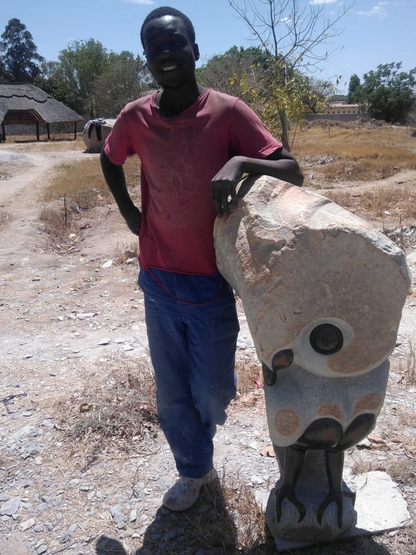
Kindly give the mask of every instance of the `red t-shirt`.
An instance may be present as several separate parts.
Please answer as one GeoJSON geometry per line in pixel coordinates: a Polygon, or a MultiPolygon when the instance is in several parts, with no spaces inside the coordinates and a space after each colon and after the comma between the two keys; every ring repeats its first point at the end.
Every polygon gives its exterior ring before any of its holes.
{"type": "Polygon", "coordinates": [[[271,134],[254,112],[239,99],[205,88],[193,104],[177,116],[165,117],[155,105],[156,93],[139,99],[129,104],[121,111],[106,142],[105,153],[113,164],[122,165],[128,156],[136,153],[141,161],[142,225],[140,235],[140,263],[145,268],[149,267],[187,274],[210,275],[217,272],[213,240],[213,228],[216,212],[210,196],[210,181],[233,155],[240,155],[256,158],[264,158],[282,146],[271,134]]]}

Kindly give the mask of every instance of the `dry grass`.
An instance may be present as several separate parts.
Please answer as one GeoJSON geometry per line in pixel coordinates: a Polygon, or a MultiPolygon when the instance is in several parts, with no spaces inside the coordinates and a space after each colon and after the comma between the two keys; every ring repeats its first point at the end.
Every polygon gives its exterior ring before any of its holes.
{"type": "Polygon", "coordinates": [[[346,191],[342,191],[333,189],[324,193],[329,198],[334,202],[347,209],[354,209],[357,205],[357,198],[359,198],[360,209],[373,214],[377,217],[383,218],[386,213],[395,214],[404,218],[416,218],[416,190],[409,187],[392,186],[377,189],[373,191],[365,192],[359,194],[346,191]]]}
{"type": "Polygon", "coordinates": [[[72,206],[76,206],[83,211],[91,208],[98,204],[105,198],[110,199],[110,193],[102,175],[99,158],[94,156],[94,158],[78,162],[62,164],[56,168],[55,173],[48,186],[44,189],[41,200],[46,202],[61,199],[65,197],[72,206]]]}
{"type": "Polygon", "coordinates": [[[158,428],[155,387],[153,373],[146,360],[123,357],[114,357],[101,366],[98,373],[91,372],[83,389],[76,392],[64,401],[60,401],[57,410],[60,414],[60,425],[69,443],[76,445],[77,452],[82,451],[84,458],[103,451],[109,446],[124,451],[128,451],[147,434],[157,434],[158,428]],[[82,449],[78,446],[81,441],[82,449]]]}
{"type": "Polygon", "coordinates": [[[266,536],[265,519],[256,502],[252,490],[238,481],[228,481],[227,476],[202,489],[200,498],[190,510],[174,514],[168,511],[158,511],[158,518],[146,532],[143,543],[143,553],[165,553],[171,555],[193,555],[197,553],[220,553],[224,555],[261,555],[267,553],[273,554],[273,548],[266,550],[266,536]]]}
{"type": "Polygon", "coordinates": [[[46,207],[42,209],[39,215],[39,219],[43,226],[43,230],[53,239],[54,243],[56,242],[60,243],[67,240],[67,239],[72,227],[72,219],[67,211],[65,199],[60,207],[46,207]]]}
{"type": "MultiPolygon", "coordinates": [[[[10,171],[6,170],[0,170],[0,181],[2,180],[6,180],[11,178],[13,174],[10,171]]],[[[8,168],[10,165],[9,163],[8,168]]]]}
{"type": "Polygon", "coordinates": [[[301,164],[304,159],[308,160],[308,168],[305,172],[308,182],[308,174],[312,173],[317,174],[317,179],[325,182],[366,180],[367,181],[389,177],[399,170],[416,169],[416,138],[411,136],[407,128],[385,127],[374,129],[332,127],[326,128],[313,126],[308,129],[303,129],[298,133],[293,152],[301,164]],[[321,159],[331,157],[333,162],[325,164],[318,164],[321,159]]]}
{"type": "MultiPolygon", "coordinates": [[[[401,425],[407,430],[412,429],[416,432],[416,406],[414,403],[412,407],[407,407],[398,411],[398,417],[401,425]]],[[[409,445],[409,447],[416,460],[416,434],[412,445],[409,445]]]]}
{"type": "MultiPolygon", "coordinates": [[[[66,196],[69,202],[81,208],[86,210],[98,205],[104,200],[111,200],[111,194],[106,184],[102,174],[99,156],[95,156],[86,160],[70,164],[62,164],[57,167],[55,174],[51,180],[49,185],[44,190],[41,201],[50,201],[60,199],[66,196]]],[[[137,157],[131,157],[126,162],[124,168],[127,182],[134,190],[134,186],[139,184],[139,175],[140,165],[137,157]]]]}
{"type": "MultiPolygon", "coordinates": [[[[79,217],[92,208],[112,202],[112,197],[103,177],[98,155],[80,162],[62,164],[56,168],[55,173],[49,184],[43,191],[41,199],[44,205],[39,217],[45,230],[54,241],[61,242],[72,228],[74,223],[74,219],[79,217]]],[[[140,181],[140,165],[137,157],[128,158],[124,168],[127,182],[131,184],[130,193],[135,202],[140,206],[140,194],[138,185],[140,181]]]]}
{"type": "Polygon", "coordinates": [[[409,458],[398,458],[394,456],[389,456],[387,462],[387,473],[392,477],[393,481],[399,484],[406,484],[412,486],[415,482],[416,476],[413,459],[409,458]]]}
{"type": "Polygon", "coordinates": [[[363,456],[359,451],[355,450],[353,455],[353,459],[350,465],[351,474],[355,475],[364,474],[376,470],[380,470],[378,463],[370,458],[363,456]]]}
{"type": "Polygon", "coordinates": [[[118,266],[126,263],[128,264],[136,261],[138,257],[138,240],[127,245],[122,245],[124,246],[117,245],[117,248],[114,257],[115,262],[118,266]]]}
{"type": "Polygon", "coordinates": [[[40,135],[40,140],[36,141],[36,132],[24,134],[25,135],[8,135],[6,138],[5,144],[14,143],[32,145],[39,145],[53,151],[60,150],[78,149],[81,148],[86,149],[85,144],[82,138],[82,133],[78,132],[75,140],[73,132],[67,133],[59,133],[56,129],[51,129],[50,140],[47,139],[47,135],[42,131],[40,135]]]}
{"type": "Polygon", "coordinates": [[[0,230],[1,230],[6,227],[11,219],[11,217],[10,213],[4,210],[0,210],[0,230]]]}
{"type": "Polygon", "coordinates": [[[416,386],[416,355],[414,346],[412,341],[409,340],[406,361],[406,368],[400,368],[400,371],[404,379],[405,384],[412,387],[416,386]]]}
{"type": "Polygon", "coordinates": [[[237,546],[244,553],[248,553],[252,554],[264,552],[263,546],[266,540],[266,534],[265,517],[258,505],[255,499],[252,489],[245,484],[238,480],[234,480],[228,481],[223,475],[222,481],[222,489],[228,514],[231,514],[235,524],[237,537],[237,546]]]}
{"type": "Polygon", "coordinates": [[[261,387],[263,380],[262,369],[260,363],[251,359],[247,356],[239,357],[237,353],[235,369],[237,380],[237,387],[238,393],[242,396],[246,395],[256,389],[261,387]]]}

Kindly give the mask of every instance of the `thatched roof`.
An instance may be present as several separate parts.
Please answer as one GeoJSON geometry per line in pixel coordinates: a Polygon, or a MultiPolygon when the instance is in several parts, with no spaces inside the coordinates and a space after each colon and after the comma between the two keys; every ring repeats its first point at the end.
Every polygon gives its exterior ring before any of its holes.
{"type": "Polygon", "coordinates": [[[37,121],[41,124],[64,123],[73,123],[84,120],[81,116],[39,88],[31,84],[23,83],[0,83],[0,123],[9,124],[29,124],[37,121]]]}

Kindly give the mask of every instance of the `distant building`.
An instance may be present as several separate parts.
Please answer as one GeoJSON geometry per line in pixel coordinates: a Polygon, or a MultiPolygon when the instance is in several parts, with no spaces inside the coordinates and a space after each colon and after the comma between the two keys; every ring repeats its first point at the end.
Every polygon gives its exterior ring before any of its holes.
{"type": "Polygon", "coordinates": [[[6,125],[29,125],[34,126],[37,139],[38,141],[40,137],[40,125],[45,126],[48,139],[50,139],[50,124],[65,124],[73,126],[75,138],[76,136],[78,122],[83,122],[83,118],[78,114],[39,88],[29,83],[0,83],[0,117],[1,129],[0,140],[5,140],[6,136],[6,125]]]}
{"type": "Polygon", "coordinates": [[[325,108],[323,113],[318,114],[314,114],[310,108],[305,106],[304,118],[309,121],[312,121],[322,119],[347,122],[356,120],[363,117],[368,117],[368,114],[361,112],[358,104],[349,104],[342,102],[338,102],[330,102],[325,108]]]}

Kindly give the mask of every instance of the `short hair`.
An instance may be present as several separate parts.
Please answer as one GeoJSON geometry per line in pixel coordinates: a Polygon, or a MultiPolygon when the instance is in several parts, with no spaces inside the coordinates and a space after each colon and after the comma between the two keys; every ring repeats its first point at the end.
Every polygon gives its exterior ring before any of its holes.
{"type": "Polygon", "coordinates": [[[141,41],[144,48],[143,34],[143,30],[146,24],[151,20],[163,17],[167,15],[180,18],[183,22],[185,26],[189,38],[194,45],[196,39],[195,34],[195,30],[193,25],[190,19],[184,14],[180,11],[172,7],[164,6],[155,9],[148,14],[143,23],[141,27],[140,34],[141,41]]]}

